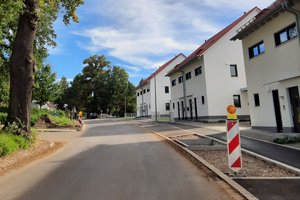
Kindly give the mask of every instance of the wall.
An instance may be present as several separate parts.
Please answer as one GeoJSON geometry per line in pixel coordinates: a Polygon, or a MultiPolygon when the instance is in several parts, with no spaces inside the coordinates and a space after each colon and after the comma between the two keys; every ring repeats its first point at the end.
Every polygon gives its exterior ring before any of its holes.
{"type": "Polygon", "coordinates": [[[274,39],[274,33],[279,31],[289,25],[295,22],[295,16],[286,12],[281,14],[254,32],[243,39],[243,48],[245,60],[247,81],[248,86],[250,110],[252,125],[255,127],[276,131],[276,123],[274,107],[272,94],[272,90],[279,90],[282,119],[285,131],[289,131],[293,125],[291,118],[291,112],[287,89],[288,87],[297,86],[299,87],[300,82],[299,78],[300,74],[300,49],[298,37],[276,47],[274,39]],[[248,48],[261,41],[264,40],[265,48],[265,53],[249,60],[248,48]],[[260,97],[260,107],[254,107],[254,100],[253,93],[259,93],[260,97]]]}

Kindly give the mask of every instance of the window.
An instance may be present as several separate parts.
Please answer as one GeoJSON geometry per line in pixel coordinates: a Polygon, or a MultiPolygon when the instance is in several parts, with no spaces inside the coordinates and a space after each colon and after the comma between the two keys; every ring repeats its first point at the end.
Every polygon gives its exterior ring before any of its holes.
{"type": "Polygon", "coordinates": [[[142,91],[140,91],[140,95],[142,95],[142,91]]]}
{"type": "Polygon", "coordinates": [[[146,89],[144,89],[143,91],[144,95],[146,93],[146,89]]]}
{"type": "Polygon", "coordinates": [[[150,88],[147,88],[147,92],[150,92],[150,88]]]}
{"type": "Polygon", "coordinates": [[[260,106],[259,94],[257,93],[255,94],[254,95],[254,103],[256,107],[259,106],[260,106]]]}
{"type": "Polygon", "coordinates": [[[190,72],[186,73],[185,77],[186,75],[186,80],[190,79],[191,77],[191,72],[190,72]]]}
{"type": "Polygon", "coordinates": [[[291,25],[274,34],[275,41],[275,45],[277,46],[288,41],[289,40],[294,38],[297,37],[298,33],[297,32],[296,25],[295,23],[291,25]]]}
{"type": "Polygon", "coordinates": [[[137,96],[139,96],[139,92],[138,91],[137,96]]]}
{"type": "Polygon", "coordinates": [[[173,103],[173,109],[175,109],[175,103],[173,103]]]}
{"type": "Polygon", "coordinates": [[[205,100],[204,96],[201,97],[202,101],[203,106],[205,104],[205,100]]]}
{"type": "Polygon", "coordinates": [[[172,81],[171,85],[174,86],[176,85],[176,79],[172,80],[172,81]]]}
{"type": "Polygon", "coordinates": [[[169,93],[169,86],[165,86],[165,93],[169,93]]]}
{"type": "Polygon", "coordinates": [[[237,65],[236,64],[232,64],[231,66],[230,64],[230,69],[231,77],[237,77],[238,75],[237,69],[237,65]]]}
{"type": "Polygon", "coordinates": [[[169,111],[170,109],[170,103],[166,103],[166,110],[169,111]]]}
{"type": "Polygon", "coordinates": [[[240,95],[233,95],[233,102],[235,107],[241,107],[241,104],[240,95]]]}
{"type": "Polygon", "coordinates": [[[195,76],[202,74],[202,66],[201,66],[197,68],[195,70],[195,76]]]}
{"type": "Polygon", "coordinates": [[[180,83],[183,82],[183,76],[180,76],[178,79],[179,84],[180,83]]]}
{"type": "Polygon", "coordinates": [[[258,43],[248,49],[249,51],[249,57],[250,59],[259,55],[260,54],[264,53],[265,51],[264,42],[262,41],[258,43]]]}

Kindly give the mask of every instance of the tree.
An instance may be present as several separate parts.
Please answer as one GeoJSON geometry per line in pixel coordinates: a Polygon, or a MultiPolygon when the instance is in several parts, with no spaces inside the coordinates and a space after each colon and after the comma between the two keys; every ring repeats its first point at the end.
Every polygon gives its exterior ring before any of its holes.
{"type": "Polygon", "coordinates": [[[56,74],[51,72],[51,66],[49,65],[45,65],[38,69],[38,70],[35,74],[35,79],[33,93],[33,98],[40,107],[40,108],[46,103],[49,101],[54,101],[58,98],[60,94],[60,90],[59,86],[56,82],[55,84],[56,78],[56,74]]]}
{"type": "Polygon", "coordinates": [[[57,13],[62,8],[65,12],[63,21],[67,26],[72,18],[74,22],[78,22],[78,19],[75,13],[76,9],[79,5],[83,4],[83,0],[16,0],[17,5],[21,5],[22,9],[18,10],[18,13],[14,13],[18,16],[18,24],[15,38],[13,42],[10,66],[10,90],[8,116],[8,122],[20,121],[26,134],[30,132],[30,124],[31,106],[33,82],[34,81],[33,76],[37,60],[34,56],[34,44],[38,27],[38,23],[41,16],[46,13],[49,12],[57,13]]]}
{"type": "Polygon", "coordinates": [[[59,82],[58,85],[58,92],[59,90],[58,98],[54,101],[57,105],[58,108],[62,110],[65,109],[65,104],[67,104],[67,99],[66,94],[68,90],[69,86],[69,84],[66,78],[66,77],[63,76],[59,82]]]}

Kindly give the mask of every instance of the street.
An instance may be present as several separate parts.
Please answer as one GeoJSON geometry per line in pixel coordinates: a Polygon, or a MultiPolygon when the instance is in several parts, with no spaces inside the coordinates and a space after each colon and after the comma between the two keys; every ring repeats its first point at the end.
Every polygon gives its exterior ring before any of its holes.
{"type": "Polygon", "coordinates": [[[54,154],[48,157],[35,162],[23,168],[14,171],[0,178],[0,195],[3,200],[17,199],[24,200],[48,200],[46,199],[64,200],[68,199],[77,200],[87,199],[91,200],[95,199],[113,200],[126,199],[130,200],[151,199],[175,200],[202,199],[234,199],[235,195],[230,193],[218,180],[213,180],[206,174],[202,172],[189,161],[154,134],[148,132],[144,129],[136,126],[125,121],[121,121],[113,120],[94,120],[87,122],[88,129],[83,135],[72,140],[65,147],[54,154]]]}

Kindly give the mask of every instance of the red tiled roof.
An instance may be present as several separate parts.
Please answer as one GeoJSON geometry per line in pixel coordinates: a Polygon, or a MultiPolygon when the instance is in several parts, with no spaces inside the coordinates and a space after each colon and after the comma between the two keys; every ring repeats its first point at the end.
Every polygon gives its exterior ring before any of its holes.
{"type": "Polygon", "coordinates": [[[241,21],[250,14],[256,9],[260,9],[257,7],[255,7],[253,8],[238,19],[231,24],[225,28],[209,39],[199,47],[182,62],[173,68],[167,75],[168,76],[170,76],[184,68],[186,64],[193,60],[195,58],[202,55],[202,54],[220,39],[233,28],[241,21]]]}
{"type": "Polygon", "coordinates": [[[289,5],[293,3],[291,0],[276,0],[276,1],[266,8],[262,10],[250,21],[243,26],[237,31],[238,33],[231,39],[234,40],[239,39],[244,37],[244,36],[248,35],[249,30],[250,31],[261,23],[265,24],[265,20],[283,10],[283,8],[282,4],[286,2],[286,3],[290,4],[289,5]]]}
{"type": "Polygon", "coordinates": [[[153,77],[159,73],[164,69],[170,64],[177,58],[180,56],[184,56],[186,59],[186,56],[182,53],[181,53],[177,55],[173,58],[164,64],[160,67],[146,79],[141,82],[137,87],[138,88],[140,88],[147,84],[153,77]]]}

